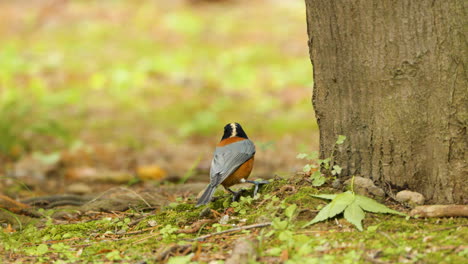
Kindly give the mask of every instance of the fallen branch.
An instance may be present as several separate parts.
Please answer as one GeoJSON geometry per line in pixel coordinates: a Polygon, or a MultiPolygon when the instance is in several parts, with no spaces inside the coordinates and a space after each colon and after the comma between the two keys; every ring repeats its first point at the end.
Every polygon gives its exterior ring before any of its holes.
{"type": "Polygon", "coordinates": [[[411,216],[428,217],[468,217],[468,205],[428,205],[424,206],[419,206],[413,209],[410,213],[411,216]]]}
{"type": "Polygon", "coordinates": [[[82,205],[91,199],[85,197],[74,195],[52,195],[50,196],[36,197],[27,199],[22,201],[24,203],[34,207],[45,208],[52,208],[57,206],[70,205],[82,205]]]}
{"type": "Polygon", "coordinates": [[[227,233],[240,231],[244,230],[248,230],[250,229],[266,227],[271,225],[271,222],[267,222],[265,223],[255,224],[251,225],[238,227],[222,231],[209,234],[192,239],[189,239],[189,241],[203,241],[204,239],[212,237],[218,235],[227,233]]]}

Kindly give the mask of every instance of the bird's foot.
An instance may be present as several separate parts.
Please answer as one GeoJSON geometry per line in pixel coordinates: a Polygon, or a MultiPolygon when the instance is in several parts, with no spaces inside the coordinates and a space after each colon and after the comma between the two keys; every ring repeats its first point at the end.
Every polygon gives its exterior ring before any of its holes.
{"type": "Polygon", "coordinates": [[[256,181],[244,180],[244,182],[251,183],[255,185],[253,196],[254,197],[255,197],[258,191],[260,185],[268,184],[270,182],[266,180],[256,181]]]}
{"type": "Polygon", "coordinates": [[[211,202],[214,202],[220,199],[221,198],[223,197],[218,196],[214,196],[211,198],[211,202]]]}
{"type": "Polygon", "coordinates": [[[240,189],[240,190],[236,192],[228,188],[227,189],[233,196],[232,200],[233,202],[238,201],[239,201],[239,200],[242,195],[246,190],[244,189],[240,189]]]}

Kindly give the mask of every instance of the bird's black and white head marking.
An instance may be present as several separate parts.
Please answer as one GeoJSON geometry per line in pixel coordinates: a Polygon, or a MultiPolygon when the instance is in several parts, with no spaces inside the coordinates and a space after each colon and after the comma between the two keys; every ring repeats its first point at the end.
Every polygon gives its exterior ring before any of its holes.
{"type": "Polygon", "coordinates": [[[224,133],[221,140],[232,137],[241,137],[247,139],[248,139],[247,135],[246,134],[239,123],[228,123],[224,128],[224,133]]]}

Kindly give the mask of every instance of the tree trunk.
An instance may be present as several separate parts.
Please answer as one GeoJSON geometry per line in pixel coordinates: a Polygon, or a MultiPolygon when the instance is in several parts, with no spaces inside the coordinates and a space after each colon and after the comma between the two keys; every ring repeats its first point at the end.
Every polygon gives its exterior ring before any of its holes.
{"type": "Polygon", "coordinates": [[[339,1],[335,0],[306,0],[310,56],[314,67],[314,94],[312,99],[320,131],[320,150],[322,158],[334,154],[334,162],[343,168],[342,176],[360,175],[372,179],[381,187],[390,186],[397,190],[408,189],[422,193],[432,203],[468,203],[467,134],[468,102],[466,19],[467,15],[466,0],[431,1],[427,0],[384,0],[380,1],[368,0],[339,1]],[[337,148],[334,144],[339,133],[347,136],[345,143],[337,148]]]}

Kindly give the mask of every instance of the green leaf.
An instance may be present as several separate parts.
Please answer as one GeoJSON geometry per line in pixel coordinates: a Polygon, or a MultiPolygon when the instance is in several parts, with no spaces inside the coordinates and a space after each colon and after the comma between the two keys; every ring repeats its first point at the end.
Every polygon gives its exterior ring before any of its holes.
{"type": "Polygon", "coordinates": [[[345,219],[349,222],[355,225],[358,229],[358,230],[363,231],[362,222],[365,216],[365,213],[361,208],[356,202],[353,202],[345,209],[344,214],[345,219]]]}
{"type": "MultiPolygon", "coordinates": [[[[348,190],[347,192],[336,195],[336,197],[318,213],[315,218],[303,226],[304,227],[308,226],[315,223],[331,218],[344,211],[346,207],[354,201],[354,194],[348,190]]],[[[322,198],[326,199],[330,199],[331,195],[314,195],[314,197],[322,198]]]]}
{"type": "Polygon", "coordinates": [[[335,199],[337,195],[335,194],[320,194],[316,195],[311,195],[312,197],[324,199],[331,200],[335,199]]]}
{"type": "Polygon", "coordinates": [[[288,230],[283,230],[285,231],[281,231],[278,236],[278,239],[282,241],[291,241],[293,236],[293,232],[288,230]]]}
{"type": "Polygon", "coordinates": [[[312,180],[321,176],[321,172],[318,170],[313,173],[312,174],[310,177],[312,180]]]}
{"type": "Polygon", "coordinates": [[[281,219],[279,218],[274,218],[272,222],[272,227],[277,230],[284,230],[286,229],[288,225],[288,221],[281,221],[281,219]]]}
{"type": "Polygon", "coordinates": [[[346,139],[346,136],[342,135],[339,135],[337,140],[336,143],[338,145],[343,144],[346,139]]]}
{"type": "Polygon", "coordinates": [[[317,151],[313,151],[315,152],[310,152],[312,153],[308,155],[307,158],[309,160],[314,160],[318,158],[318,156],[319,156],[317,151]]]}
{"type": "Polygon", "coordinates": [[[312,185],[316,187],[320,186],[324,184],[326,180],[325,177],[324,177],[320,175],[316,177],[315,176],[312,182],[312,185]]]}
{"type": "Polygon", "coordinates": [[[358,195],[356,195],[356,203],[364,210],[369,212],[378,213],[386,213],[395,214],[403,216],[407,215],[389,208],[382,204],[381,204],[374,200],[370,198],[364,196],[358,195]]]}
{"type": "Polygon", "coordinates": [[[328,213],[331,206],[331,202],[324,207],[319,212],[311,221],[302,226],[303,228],[321,221],[328,219],[328,213]]]}
{"type": "Polygon", "coordinates": [[[338,214],[343,212],[347,206],[354,202],[355,198],[355,196],[352,192],[348,191],[335,196],[337,197],[330,203],[331,206],[329,210],[328,217],[330,218],[335,216],[338,214]]]}
{"type": "Polygon", "coordinates": [[[304,227],[333,217],[340,213],[344,212],[345,219],[356,226],[361,231],[363,231],[362,221],[365,216],[365,211],[376,213],[390,213],[405,216],[407,215],[391,209],[382,204],[379,203],[374,200],[364,196],[356,195],[352,191],[348,191],[337,195],[330,194],[310,195],[313,197],[332,200],[332,201],[319,211],[315,218],[303,226],[304,227]]]}
{"type": "Polygon", "coordinates": [[[326,158],[324,159],[318,159],[317,161],[319,164],[328,165],[331,159],[332,158],[326,158]]]}
{"type": "Polygon", "coordinates": [[[336,175],[341,173],[342,169],[340,166],[336,165],[335,165],[331,168],[333,169],[332,172],[333,175],[336,175]]]}
{"type": "Polygon", "coordinates": [[[293,204],[291,205],[287,208],[286,207],[285,214],[290,220],[293,217],[295,210],[296,212],[297,206],[296,204],[293,204]]]}

